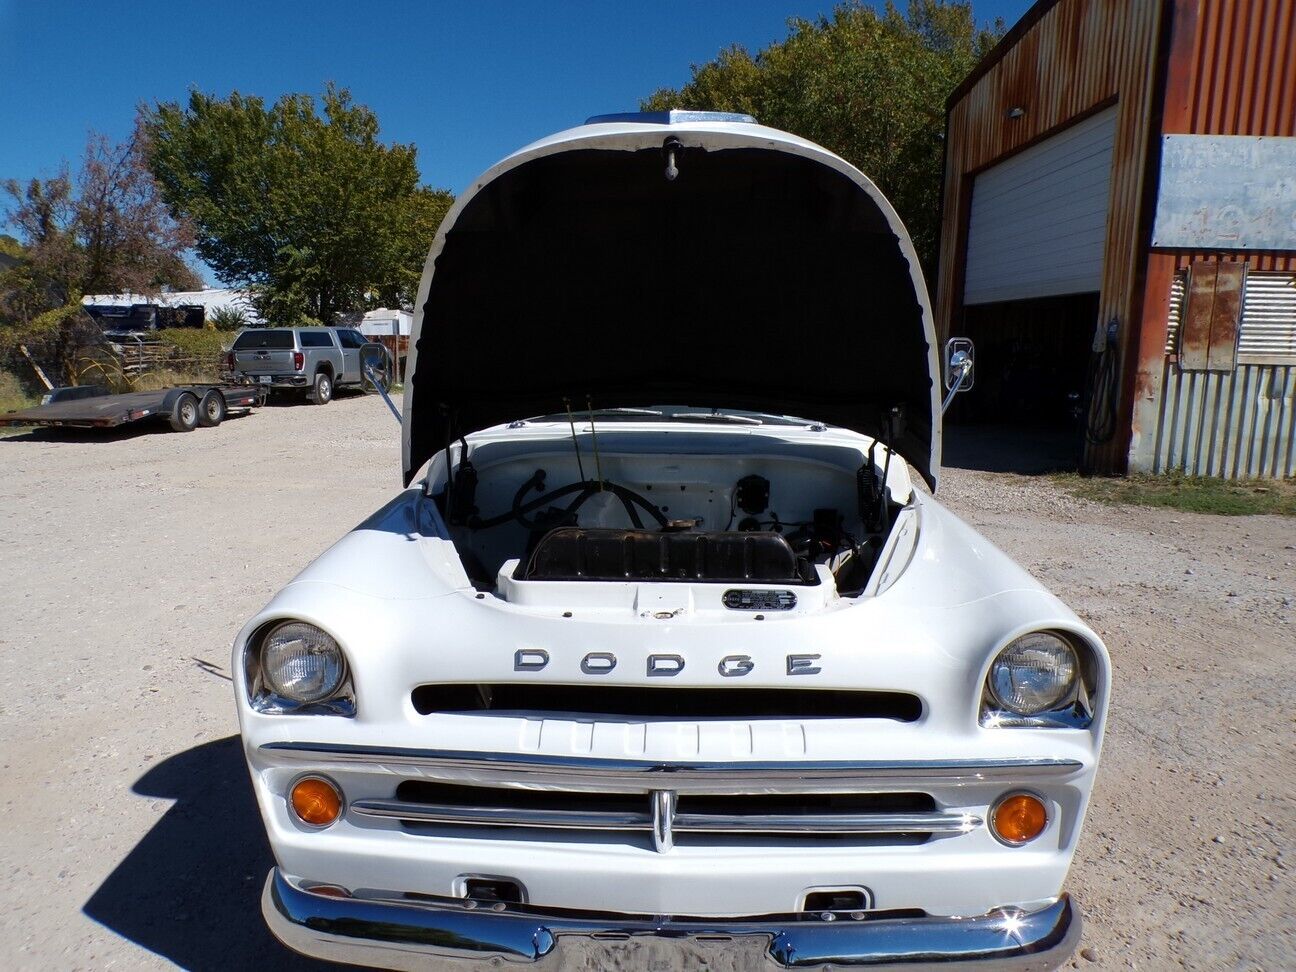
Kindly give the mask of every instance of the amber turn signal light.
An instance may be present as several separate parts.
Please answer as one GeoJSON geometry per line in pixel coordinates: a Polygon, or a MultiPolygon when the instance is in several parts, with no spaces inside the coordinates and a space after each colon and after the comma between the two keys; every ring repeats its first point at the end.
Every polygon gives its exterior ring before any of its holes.
{"type": "Polygon", "coordinates": [[[311,826],[322,827],[330,825],[339,818],[342,808],[342,799],[338,788],[330,781],[317,777],[306,777],[296,782],[292,787],[290,793],[290,804],[296,816],[303,822],[311,826]]]}
{"type": "Polygon", "coordinates": [[[991,811],[991,829],[995,836],[1004,843],[1015,846],[1024,844],[1038,837],[1047,824],[1047,811],[1042,801],[1033,795],[1022,792],[1002,797],[991,811]]]}

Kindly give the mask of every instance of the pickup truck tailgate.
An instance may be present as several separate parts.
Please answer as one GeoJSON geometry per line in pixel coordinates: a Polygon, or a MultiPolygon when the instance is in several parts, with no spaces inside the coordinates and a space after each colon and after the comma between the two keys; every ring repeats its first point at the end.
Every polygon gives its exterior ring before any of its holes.
{"type": "Polygon", "coordinates": [[[293,351],[265,349],[259,350],[235,351],[235,371],[252,376],[267,374],[282,374],[294,372],[293,351]]]}
{"type": "Polygon", "coordinates": [[[258,329],[243,332],[238,338],[233,348],[235,371],[251,376],[290,373],[294,371],[294,356],[295,348],[294,333],[289,329],[258,329]]]}

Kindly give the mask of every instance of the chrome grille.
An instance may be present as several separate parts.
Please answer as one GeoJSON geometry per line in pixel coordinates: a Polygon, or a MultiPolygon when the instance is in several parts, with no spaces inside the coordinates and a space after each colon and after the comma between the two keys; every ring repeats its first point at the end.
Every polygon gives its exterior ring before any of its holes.
{"type": "Polygon", "coordinates": [[[395,819],[420,833],[446,826],[463,827],[533,828],[568,831],[610,831],[650,834],[655,850],[668,850],[681,835],[723,835],[757,837],[893,838],[893,842],[919,843],[936,834],[964,833],[982,825],[979,816],[938,811],[930,794],[914,792],[881,793],[712,795],[660,789],[638,794],[549,791],[450,785],[422,780],[407,780],[398,786],[394,800],[357,800],[350,808],[358,816],[395,819]]]}
{"type": "Polygon", "coordinates": [[[347,811],[358,822],[366,818],[398,821],[412,831],[477,827],[549,829],[552,833],[614,831],[648,833],[658,851],[669,849],[676,837],[742,840],[745,836],[832,837],[863,843],[908,843],[975,830],[985,822],[975,813],[940,809],[932,793],[1067,780],[1085,771],[1084,763],[1066,758],[969,758],[938,760],[799,760],[661,761],[551,754],[439,750],[286,741],[261,744],[260,757],[278,765],[307,765],[316,771],[368,774],[405,781],[391,799],[354,798],[347,811]]]}

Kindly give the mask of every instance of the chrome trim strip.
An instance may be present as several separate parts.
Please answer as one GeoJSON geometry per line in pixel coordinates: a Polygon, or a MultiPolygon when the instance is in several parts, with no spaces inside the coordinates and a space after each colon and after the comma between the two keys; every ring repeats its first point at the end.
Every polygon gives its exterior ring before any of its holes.
{"type": "Polygon", "coordinates": [[[900,833],[965,833],[980,827],[984,820],[973,814],[943,812],[895,813],[747,814],[675,813],[671,791],[659,791],[654,795],[653,812],[556,811],[507,808],[451,806],[387,800],[361,800],[351,804],[351,812],[363,816],[409,822],[475,826],[521,827],[572,830],[650,831],[668,846],[671,832],[751,834],[877,834],[900,833]]]}
{"type": "Polygon", "coordinates": [[[652,804],[651,829],[654,848],[659,854],[668,851],[674,846],[674,836],[677,798],[675,792],[667,790],[653,791],[651,798],[652,804]]]}
{"type": "Polygon", "coordinates": [[[717,795],[765,793],[872,792],[937,785],[956,786],[1002,781],[1020,785],[1031,780],[1066,778],[1084,770],[1084,763],[1069,759],[976,759],[917,761],[840,761],[660,762],[528,754],[449,751],[295,742],[261,744],[258,754],[272,760],[308,761],[317,769],[365,764],[374,768],[400,767],[415,776],[447,782],[527,789],[621,793],[646,793],[656,790],[717,795]]]}
{"type": "Polygon", "coordinates": [[[320,959],[401,970],[525,967],[541,970],[606,967],[612,957],[635,963],[635,945],[652,942],[654,966],[669,953],[672,968],[726,967],[761,969],[845,967],[902,968],[907,972],[948,972],[960,968],[985,972],[1044,972],[1063,964],[1080,942],[1081,919],[1067,896],[1033,913],[1007,908],[976,917],[887,918],[823,921],[804,913],[747,919],[710,919],[544,911],[533,906],[505,906],[499,911],[478,907],[478,902],[447,898],[413,901],[396,896],[356,899],[311,894],[290,883],[276,868],[271,871],[262,894],[262,912],[272,933],[289,948],[320,959]]]}
{"type": "Polygon", "coordinates": [[[621,813],[590,811],[538,810],[511,808],[454,806],[382,800],[363,800],[352,803],[350,810],[357,815],[416,823],[432,823],[474,826],[520,827],[553,829],[632,831],[649,831],[653,825],[653,817],[647,812],[627,812],[621,813]]]}
{"type": "Polygon", "coordinates": [[[769,814],[733,815],[676,814],[674,830],[706,833],[833,834],[952,833],[965,833],[980,827],[983,821],[978,815],[960,813],[933,812],[927,813],[873,814],[769,814]]]}

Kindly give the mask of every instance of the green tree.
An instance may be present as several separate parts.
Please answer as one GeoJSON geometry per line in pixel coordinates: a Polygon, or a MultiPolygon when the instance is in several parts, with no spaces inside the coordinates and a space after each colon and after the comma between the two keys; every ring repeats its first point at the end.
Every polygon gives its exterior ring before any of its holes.
{"type": "Polygon", "coordinates": [[[6,241],[4,251],[20,261],[0,274],[0,350],[29,342],[57,362],[66,383],[76,383],[76,360],[82,348],[102,338],[80,312],[83,294],[132,292],[151,296],[163,288],[192,289],[202,284],[183,257],[192,240],[187,223],[172,218],[144,161],[138,132],[124,143],[114,144],[101,135],[92,135],[75,178],[66,164],[54,178],[0,182],[5,200],[4,217],[20,233],[20,247],[6,241]]]}
{"type": "Polygon", "coordinates": [[[679,90],[661,89],[642,102],[643,110],[690,109],[746,112],[764,123],[816,141],[859,167],[889,198],[908,228],[926,272],[933,271],[941,217],[940,205],[944,150],[945,100],[1003,34],[1003,21],[978,28],[970,3],[945,0],[912,0],[903,14],[889,1],[881,12],[850,0],[836,6],[830,18],[789,20],[789,36],[753,55],[741,46],[730,47],[706,64],[693,66],[691,80],[679,90]]]}
{"type": "Polygon", "coordinates": [[[420,185],[415,146],[380,143],[378,119],[369,108],[353,103],[348,91],[329,85],[321,98],[322,116],[310,95],[286,95],[268,107],[261,98],[234,93],[223,99],[193,91],[186,105],[165,102],[143,112],[150,165],[169,205],[196,226],[196,252],[225,282],[252,287],[259,312],[272,323],[331,322],[336,312],[387,303],[412,303],[427,249],[452,199],[450,193],[420,185]]]}

